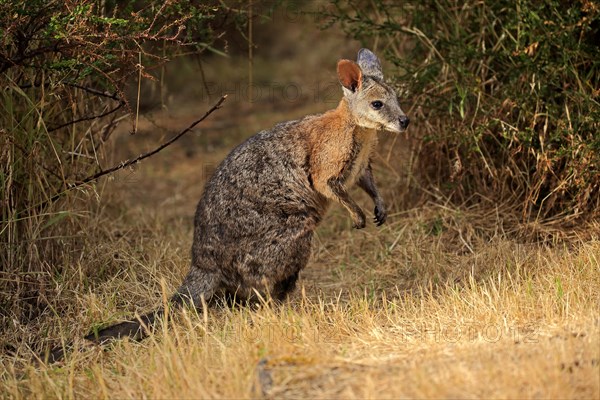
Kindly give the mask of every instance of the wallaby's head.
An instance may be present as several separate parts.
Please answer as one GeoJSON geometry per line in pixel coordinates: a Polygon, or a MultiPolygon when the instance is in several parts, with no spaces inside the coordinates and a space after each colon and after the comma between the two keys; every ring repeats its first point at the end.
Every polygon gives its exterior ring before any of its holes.
{"type": "Polygon", "coordinates": [[[394,89],[385,84],[380,62],[376,55],[364,47],[358,53],[357,62],[349,60],[339,60],[337,67],[338,76],[343,88],[345,98],[349,106],[351,113],[359,126],[370,129],[384,129],[396,133],[404,131],[409,123],[409,119],[401,109],[394,89]]]}

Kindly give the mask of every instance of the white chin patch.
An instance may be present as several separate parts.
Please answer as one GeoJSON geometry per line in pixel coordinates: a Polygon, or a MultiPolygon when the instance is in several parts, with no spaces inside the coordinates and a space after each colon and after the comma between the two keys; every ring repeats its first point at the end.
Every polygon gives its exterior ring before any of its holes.
{"type": "Polygon", "coordinates": [[[382,128],[383,126],[382,124],[371,122],[367,123],[365,123],[358,125],[361,126],[362,128],[369,129],[374,129],[376,130],[382,128]]]}
{"type": "Polygon", "coordinates": [[[395,133],[401,133],[402,131],[399,126],[391,125],[385,125],[387,126],[382,126],[382,130],[383,129],[390,132],[395,133]]]}

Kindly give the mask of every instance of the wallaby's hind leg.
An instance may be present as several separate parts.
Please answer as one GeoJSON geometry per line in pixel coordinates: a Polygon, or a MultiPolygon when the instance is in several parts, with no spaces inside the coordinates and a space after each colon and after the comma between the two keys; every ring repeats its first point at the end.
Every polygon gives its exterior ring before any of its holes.
{"type": "Polygon", "coordinates": [[[203,269],[192,266],[183,282],[171,299],[172,303],[178,306],[188,303],[197,308],[202,307],[203,299],[207,303],[209,302],[217,290],[221,288],[222,282],[221,284],[220,274],[215,272],[210,272],[203,269]]]}
{"type": "Polygon", "coordinates": [[[225,305],[229,307],[241,306],[260,305],[264,300],[271,299],[277,303],[285,301],[290,293],[294,290],[299,275],[298,271],[291,276],[284,279],[276,283],[268,290],[264,287],[256,288],[245,288],[242,290],[225,290],[222,299],[225,305]]]}
{"type": "Polygon", "coordinates": [[[295,289],[297,280],[299,275],[299,270],[287,278],[279,282],[274,285],[273,293],[273,297],[280,301],[284,301],[293,290],[295,289]]]}

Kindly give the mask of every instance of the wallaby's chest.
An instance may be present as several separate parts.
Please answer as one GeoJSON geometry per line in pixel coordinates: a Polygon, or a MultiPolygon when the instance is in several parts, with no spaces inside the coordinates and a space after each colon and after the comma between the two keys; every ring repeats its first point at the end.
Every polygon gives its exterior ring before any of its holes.
{"type": "Polygon", "coordinates": [[[375,130],[361,130],[356,132],[355,133],[353,139],[353,150],[349,162],[349,174],[346,182],[346,186],[349,187],[355,184],[362,174],[367,166],[377,143],[377,138],[375,130]]]}

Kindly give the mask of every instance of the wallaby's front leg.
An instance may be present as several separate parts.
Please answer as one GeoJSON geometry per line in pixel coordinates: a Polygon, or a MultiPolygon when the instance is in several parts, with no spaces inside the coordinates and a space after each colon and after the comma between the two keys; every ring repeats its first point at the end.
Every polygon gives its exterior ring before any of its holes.
{"type": "Polygon", "coordinates": [[[362,210],[349,195],[344,187],[342,177],[333,177],[327,180],[327,186],[330,192],[334,195],[334,199],[344,206],[350,212],[353,222],[353,227],[359,229],[365,228],[366,222],[366,218],[364,213],[362,210]]]}
{"type": "Polygon", "coordinates": [[[365,169],[362,175],[358,180],[357,185],[367,193],[371,197],[374,202],[375,206],[374,212],[375,216],[375,221],[377,226],[381,226],[385,221],[387,217],[387,212],[383,198],[380,195],[374,180],[370,162],[365,169]]]}

